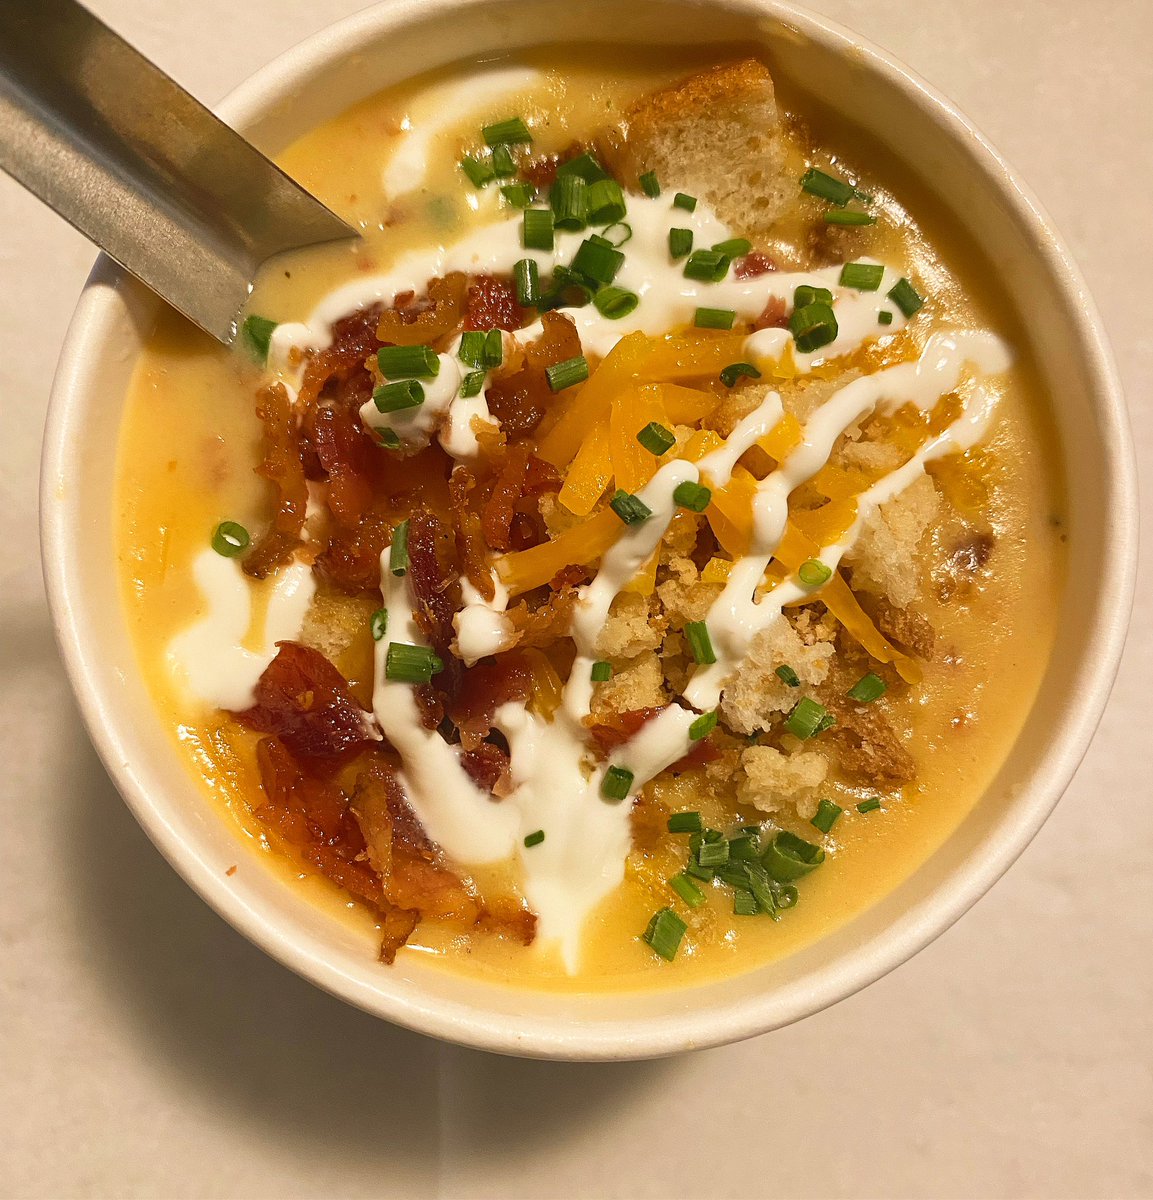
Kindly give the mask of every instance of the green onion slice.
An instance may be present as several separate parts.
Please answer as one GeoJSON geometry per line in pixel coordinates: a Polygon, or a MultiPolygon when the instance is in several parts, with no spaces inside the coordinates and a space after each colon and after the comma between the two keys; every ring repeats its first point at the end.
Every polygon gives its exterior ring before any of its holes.
{"type": "Polygon", "coordinates": [[[671,814],[668,819],[667,824],[668,833],[701,833],[704,828],[700,812],[694,811],[687,811],[671,814]]]}
{"type": "Polygon", "coordinates": [[[851,288],[860,291],[877,291],[884,276],[884,268],[881,264],[858,263],[847,263],[843,267],[839,277],[839,284],[844,287],[851,288]]]}
{"type": "Polygon", "coordinates": [[[794,291],[793,304],[795,308],[802,308],[814,303],[823,303],[831,306],[833,299],[832,293],[829,289],[812,285],[804,284],[798,286],[794,291]]]}
{"type": "Polygon", "coordinates": [[[872,703],[886,692],[887,686],[882,678],[870,671],[860,679],[848,691],[847,695],[856,702],[862,704],[872,703]]]}
{"type": "Polygon", "coordinates": [[[493,172],[497,178],[509,178],[515,176],[517,172],[517,166],[511,151],[507,145],[502,143],[494,147],[491,153],[493,172]]]}
{"type": "Polygon", "coordinates": [[[794,310],[789,320],[789,327],[799,351],[810,353],[834,342],[838,334],[838,323],[832,307],[827,304],[817,302],[794,310]]]}
{"type": "Polygon", "coordinates": [[[697,861],[703,867],[709,867],[716,868],[728,862],[730,854],[728,841],[722,837],[719,841],[703,841],[697,851],[697,861]]]}
{"type": "Polygon", "coordinates": [[[461,398],[472,398],[480,394],[484,386],[486,373],[482,370],[475,370],[466,373],[462,379],[458,394],[461,398]]]}
{"type": "Polygon", "coordinates": [[[643,194],[651,198],[656,198],[660,196],[661,192],[660,184],[657,176],[653,170],[640,175],[638,181],[643,194]]]}
{"type": "Polygon", "coordinates": [[[383,639],[387,631],[388,619],[388,612],[386,608],[382,608],[375,611],[370,618],[370,631],[374,641],[379,641],[383,639]]]}
{"type": "Polygon", "coordinates": [[[648,424],[637,433],[636,440],[647,450],[658,457],[664,454],[676,444],[676,435],[668,428],[655,421],[648,424]]]}
{"type": "Polygon", "coordinates": [[[859,813],[864,814],[881,809],[881,798],[878,796],[873,796],[857,804],[856,808],[859,813]]]}
{"type": "Polygon", "coordinates": [[[692,723],[689,728],[689,739],[696,742],[706,737],[716,728],[718,721],[718,715],[715,710],[699,715],[692,723]]]}
{"type": "Polygon", "coordinates": [[[697,307],[694,316],[694,326],[698,328],[705,328],[723,330],[732,330],[736,317],[736,311],[702,307],[697,307]]]}
{"type": "Polygon", "coordinates": [[[535,307],[540,299],[539,269],[536,262],[531,259],[522,259],[515,263],[513,273],[518,302],[524,307],[535,307]]]}
{"type": "Polygon", "coordinates": [[[608,243],[606,239],[593,236],[581,243],[572,261],[572,269],[585,278],[595,283],[605,285],[612,284],[624,260],[624,254],[608,243]]]}
{"type": "Polygon", "coordinates": [[[762,374],[760,370],[752,364],[745,362],[737,362],[725,367],[720,373],[720,379],[726,387],[731,388],[742,378],[750,378],[755,379],[760,378],[762,374]]]}
{"type": "Polygon", "coordinates": [[[828,834],[833,826],[844,811],[842,807],[827,799],[822,798],[819,802],[817,812],[811,820],[811,824],[824,834],[828,834]]]}
{"type": "Polygon", "coordinates": [[[582,354],[546,368],[546,377],[551,391],[556,393],[587,380],[589,375],[589,366],[586,358],[582,354]]]}
{"type": "Polygon", "coordinates": [[[689,255],[692,249],[694,236],[692,230],[674,227],[669,230],[668,238],[669,252],[672,259],[676,261],[689,255]]]}
{"type": "Polygon", "coordinates": [[[474,186],[478,188],[482,188],[496,177],[491,162],[480,160],[471,156],[464,156],[460,161],[459,166],[474,186]]]}
{"type": "Polygon", "coordinates": [[[531,143],[533,139],[527,124],[519,117],[515,117],[482,127],[482,135],[486,144],[491,147],[502,145],[531,143]]]}
{"type": "Polygon", "coordinates": [[[373,401],[378,410],[382,413],[396,412],[420,406],[425,400],[424,390],[420,382],[414,379],[406,379],[400,381],[388,383],[375,388],[373,392],[373,401]]]}
{"type": "Polygon", "coordinates": [[[631,240],[633,233],[632,226],[622,220],[607,225],[602,232],[603,236],[613,247],[618,248],[631,240]]]}
{"type": "Polygon", "coordinates": [[[673,500],[678,506],[694,512],[701,513],[708,507],[711,501],[711,491],[707,486],[691,481],[684,481],[675,488],[673,494],[673,500]]]}
{"type": "Polygon", "coordinates": [[[733,915],[754,916],[758,914],[760,910],[758,902],[752,891],[737,886],[733,891],[733,915]]]}
{"type": "Polygon", "coordinates": [[[611,663],[602,660],[593,663],[590,672],[590,677],[593,682],[607,682],[612,676],[613,672],[611,663]]]}
{"type": "Polygon", "coordinates": [[[684,632],[695,662],[699,664],[708,665],[714,664],[717,660],[706,623],[702,621],[685,623],[684,632]]]}
{"type": "Polygon", "coordinates": [[[267,362],[271,336],[277,326],[278,322],[256,315],[251,315],[244,320],[242,327],[242,335],[245,344],[256,359],[263,364],[267,362]]]}
{"type": "Polygon", "coordinates": [[[407,573],[409,566],[408,541],[409,529],[409,521],[406,519],[397,526],[393,533],[389,558],[389,568],[392,575],[402,577],[407,573]]]}
{"type": "Polygon", "coordinates": [[[842,211],[833,211],[825,213],[823,219],[826,224],[838,226],[868,226],[876,223],[876,217],[871,214],[855,210],[844,210],[842,211]]]}
{"type": "Polygon", "coordinates": [[[690,254],[685,264],[683,273],[686,278],[707,282],[720,282],[728,272],[731,261],[727,255],[713,250],[696,250],[690,254]]]}
{"type": "Polygon", "coordinates": [[[689,212],[693,212],[697,205],[697,198],[685,193],[679,192],[674,195],[673,202],[673,206],[689,212]]]}
{"type": "Polygon", "coordinates": [[[792,688],[799,687],[801,683],[800,677],[792,667],[783,663],[775,669],[775,673],[780,680],[787,686],[792,688]]]}
{"type": "Polygon", "coordinates": [[[832,578],[833,571],[827,564],[815,559],[810,559],[802,563],[798,570],[798,576],[803,584],[809,587],[821,587],[832,578]]]}
{"type": "Polygon", "coordinates": [[[670,908],[666,907],[654,914],[641,938],[660,956],[667,961],[674,961],[687,927],[687,923],[670,908]]]}
{"type": "Polygon", "coordinates": [[[517,208],[525,209],[534,201],[536,194],[536,190],[532,185],[525,183],[515,183],[502,186],[500,190],[502,197],[509,206],[517,208]]]}
{"type": "Polygon", "coordinates": [[[923,307],[925,301],[917,292],[907,278],[902,278],[888,293],[888,297],[900,310],[906,318],[910,318],[923,307]]]}
{"type": "Polygon", "coordinates": [[[682,872],[668,879],[668,884],[689,908],[698,908],[706,904],[706,897],[703,891],[692,878],[682,872]]]}
{"type": "Polygon", "coordinates": [[[718,251],[733,259],[745,256],[752,250],[752,243],[746,238],[733,238],[715,244],[711,247],[714,251],[718,251]]]}
{"type": "Polygon", "coordinates": [[[762,858],[762,864],[770,877],[781,883],[789,883],[809,873],[825,860],[825,851],[819,846],[809,842],[786,830],[781,830],[776,834],[762,858]]]}
{"type": "Polygon", "coordinates": [[[558,166],[556,174],[560,177],[571,175],[579,176],[588,184],[610,179],[609,175],[595,157],[588,152],[584,152],[558,166]]]}
{"type": "Polygon", "coordinates": [[[887,326],[892,324],[895,315],[889,310],[883,310],[878,313],[878,322],[880,325],[887,326]]]}
{"type": "Polygon", "coordinates": [[[394,450],[400,448],[401,442],[399,437],[394,430],[388,427],[381,427],[374,430],[381,446],[387,449],[394,450]]]}
{"type": "Polygon", "coordinates": [[[523,843],[526,848],[532,848],[542,843],[545,839],[545,834],[543,830],[537,830],[525,836],[523,843]]]}
{"type": "Polygon", "coordinates": [[[652,516],[652,510],[637,496],[622,489],[618,489],[610,501],[610,507],[623,523],[630,526],[641,524],[652,516]]]}
{"type": "Polygon", "coordinates": [[[461,334],[461,340],[457,356],[460,361],[470,366],[477,367],[483,365],[485,341],[485,333],[478,331],[467,331],[461,334]]]}
{"type": "Polygon", "coordinates": [[[410,644],[393,642],[389,646],[386,654],[385,675],[388,680],[409,683],[428,683],[435,674],[444,670],[444,664],[430,648],[410,644]]]}
{"type": "Polygon", "coordinates": [[[626,214],[626,206],[622,189],[616,181],[606,178],[589,184],[587,195],[587,218],[589,223],[595,225],[608,225],[622,220],[626,214]]]}
{"type": "Polygon", "coordinates": [[[758,838],[754,833],[744,832],[737,836],[729,839],[729,846],[730,860],[749,861],[756,859],[759,854],[758,838]]]}
{"type": "Polygon", "coordinates": [[[413,346],[386,346],[379,349],[377,355],[378,364],[382,374],[389,380],[412,378],[434,378],[439,374],[440,366],[439,356],[427,344],[413,346]]]}
{"type": "Polygon", "coordinates": [[[635,293],[612,285],[600,287],[593,296],[593,303],[602,316],[614,320],[622,318],[634,312],[639,303],[639,298],[635,293]]]}
{"type": "Polygon", "coordinates": [[[503,335],[501,329],[493,329],[486,332],[484,336],[482,359],[481,365],[488,369],[499,367],[503,361],[503,335]]]}
{"type": "Polygon", "coordinates": [[[554,216],[554,224],[556,228],[571,231],[579,231],[587,225],[587,201],[588,185],[582,176],[576,174],[559,175],[550,190],[549,202],[554,216]]]}
{"type": "Polygon", "coordinates": [[[801,178],[800,183],[802,190],[843,208],[856,194],[856,190],[851,184],[816,168],[809,168],[801,178]]]}
{"type": "Polygon", "coordinates": [[[622,801],[627,797],[633,785],[634,779],[634,773],[628,769],[617,766],[610,766],[605,773],[601,786],[601,795],[604,799],[612,801],[622,801]]]}
{"type": "Polygon", "coordinates": [[[785,722],[784,728],[794,736],[802,740],[807,740],[820,732],[823,720],[828,714],[828,710],[818,702],[808,697],[803,697],[793,708],[785,722]]]}
{"type": "Polygon", "coordinates": [[[521,242],[524,248],[551,251],[554,247],[554,219],[551,210],[540,208],[526,208],[523,217],[521,242]]]}
{"type": "Polygon", "coordinates": [[[211,541],[212,548],[218,554],[227,558],[237,557],[245,551],[250,544],[251,538],[246,528],[235,521],[223,521],[218,525],[213,534],[211,541]]]}

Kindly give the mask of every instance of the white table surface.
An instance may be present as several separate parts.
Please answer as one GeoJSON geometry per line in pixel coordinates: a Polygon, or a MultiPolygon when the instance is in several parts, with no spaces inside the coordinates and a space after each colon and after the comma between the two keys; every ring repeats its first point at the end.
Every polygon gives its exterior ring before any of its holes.
{"type": "MultiPolygon", "coordinates": [[[[0,1195],[16,1197],[1041,1197],[1153,1197],[1153,753],[1153,562],[1146,553],[1126,660],[1095,744],[1058,811],[1011,873],[960,924],[895,974],[829,1011],[750,1043],[657,1063],[571,1066],[508,1060],[439,1045],[357,1013],[274,964],[217,918],[164,863],[119,801],[85,737],[56,653],[42,593],[36,530],[37,461],[50,379],[71,309],[94,254],[84,241],[6,178],[0,180],[0,495],[7,515],[0,571],[0,890],[0,1195]]],[[[1029,180],[1080,260],[1114,342],[1144,464],[1153,460],[1153,352],[1147,300],[1153,280],[1152,0],[820,0],[811,5],[891,50],[957,101],[1029,180]]],[[[355,0],[89,0],[94,9],[209,103],[286,47],[360,6],[355,0]]]]}

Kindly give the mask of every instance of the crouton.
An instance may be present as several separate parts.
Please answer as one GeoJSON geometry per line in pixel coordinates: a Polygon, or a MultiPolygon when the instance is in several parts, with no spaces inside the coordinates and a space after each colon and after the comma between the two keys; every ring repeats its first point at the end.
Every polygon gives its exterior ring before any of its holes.
{"type": "Polygon", "coordinates": [[[726,685],[721,699],[721,714],[727,726],[735,732],[749,734],[766,727],[776,714],[790,711],[802,693],[800,688],[790,687],[776,676],[776,668],[783,665],[790,666],[804,685],[820,685],[827,678],[835,648],[831,639],[831,630],[824,630],[807,644],[787,618],[781,616],[755,638],[745,659],[726,685]]]}
{"type": "Polygon", "coordinates": [[[773,82],[767,67],[752,58],[702,72],[639,99],[625,114],[622,143],[610,153],[617,177],[632,181],[645,171],[655,171],[667,192],[678,188],[704,200],[733,231],[751,235],[769,230],[800,198],[796,165],[775,99],[773,82]]]}
{"type": "Polygon", "coordinates": [[[907,608],[920,594],[925,558],[920,546],[924,535],[936,518],[941,504],[933,480],[924,474],[902,492],[869,515],[860,539],[845,557],[846,564],[853,567],[853,588],[864,590],[885,598],[898,608],[907,608]]]}
{"type": "Polygon", "coordinates": [[[592,712],[594,718],[601,719],[607,715],[660,707],[668,703],[669,698],[664,687],[664,675],[660,660],[651,649],[622,665],[616,665],[611,679],[595,685],[592,712]]]}
{"type": "Polygon", "coordinates": [[[319,652],[334,663],[343,658],[355,641],[365,637],[376,605],[370,598],[320,592],[316,594],[306,613],[298,641],[319,652]]]}
{"type": "Polygon", "coordinates": [[[657,595],[671,623],[676,626],[683,626],[685,622],[703,620],[711,606],[721,593],[722,585],[702,583],[696,566],[690,558],[673,557],[668,564],[668,578],[657,586],[657,595]]]}
{"type": "Polygon", "coordinates": [[[664,621],[650,613],[649,599],[638,594],[625,592],[618,595],[613,601],[608,618],[597,639],[595,652],[603,659],[631,659],[647,651],[656,650],[661,644],[665,626],[664,621]]]}
{"type": "Polygon", "coordinates": [[[714,430],[724,438],[728,438],[739,423],[757,409],[764,401],[769,392],[774,390],[774,385],[769,383],[748,383],[730,391],[702,423],[703,428],[714,430]]]}
{"type": "Polygon", "coordinates": [[[822,736],[833,747],[841,771],[848,776],[880,789],[887,789],[910,781],[916,776],[916,767],[912,757],[903,745],[899,734],[888,718],[881,703],[860,706],[838,696],[829,699],[829,707],[837,719],[836,724],[822,736]]]}
{"type": "Polygon", "coordinates": [[[741,772],[737,778],[737,801],[771,814],[792,807],[801,818],[811,818],[817,811],[816,792],[825,781],[829,768],[829,761],[816,750],[803,750],[787,756],[773,747],[757,745],[749,747],[741,754],[740,764],[741,772]]]}

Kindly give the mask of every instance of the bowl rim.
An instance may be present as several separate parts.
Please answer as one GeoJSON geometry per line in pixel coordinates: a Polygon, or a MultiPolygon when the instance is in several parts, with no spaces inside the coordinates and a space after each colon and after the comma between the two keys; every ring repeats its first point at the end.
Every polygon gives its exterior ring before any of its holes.
{"type": "MultiPolygon", "coordinates": [[[[89,735],[109,775],[147,835],[182,877],[219,915],[276,960],[331,994],[402,1027],[479,1049],[553,1059],[599,1060],[653,1057],[735,1041],[780,1027],[836,1003],[887,974],[943,933],[994,884],[1030,843],[1068,786],[1101,719],[1121,658],[1136,584],[1138,511],[1135,455],[1120,381],[1100,318],[1078,269],[1042,207],[1014,170],[952,102],[894,57],[845,27],[783,0],[681,0],[688,5],[725,8],[774,21],[886,78],[938,126],[967,143],[972,160],[1029,234],[1034,252],[1044,259],[1089,372],[1109,492],[1102,537],[1103,568],[1094,619],[1088,634],[1096,659],[1050,753],[998,829],[999,838],[978,861],[956,871],[888,929],[882,944],[854,950],[781,996],[763,995],[732,1002],[726,1010],[679,1014],[675,1031],[664,1021],[652,1028],[630,1019],[578,1026],[560,1019],[523,1022],[456,1002],[393,996],[363,986],[333,963],[299,945],[290,920],[243,900],[208,859],[184,839],[167,817],[165,799],[144,788],[130,765],[117,724],[115,698],[101,680],[98,648],[83,636],[83,614],[69,587],[68,537],[76,514],[55,495],[80,447],[66,436],[90,364],[120,319],[116,294],[126,274],[103,254],[97,259],[68,326],[51,392],[41,460],[40,531],[47,598],[60,653],[89,735]]],[[[342,58],[391,28],[495,0],[386,0],[326,27],[284,52],[232,90],[214,110],[239,127],[258,119],[283,94],[286,83],[342,58]]]]}

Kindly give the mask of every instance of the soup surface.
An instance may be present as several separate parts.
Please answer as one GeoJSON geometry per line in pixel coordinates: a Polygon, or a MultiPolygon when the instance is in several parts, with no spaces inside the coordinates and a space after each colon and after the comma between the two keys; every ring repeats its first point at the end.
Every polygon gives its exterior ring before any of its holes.
{"type": "Polygon", "coordinates": [[[602,48],[463,65],[378,94],[304,137],[279,157],[283,167],[364,234],[276,262],[257,287],[236,353],[164,314],[140,357],[120,445],[119,570],[143,672],[183,756],[251,846],[237,870],[274,869],[377,940],[385,964],[414,953],[500,982],[566,988],[674,986],[764,965],[845,922],[897,885],[946,838],[994,777],[1027,714],[1051,649],[1061,576],[1062,500],[1042,401],[987,266],[880,150],[775,92],[769,64],[605,55],[602,48]]]}

